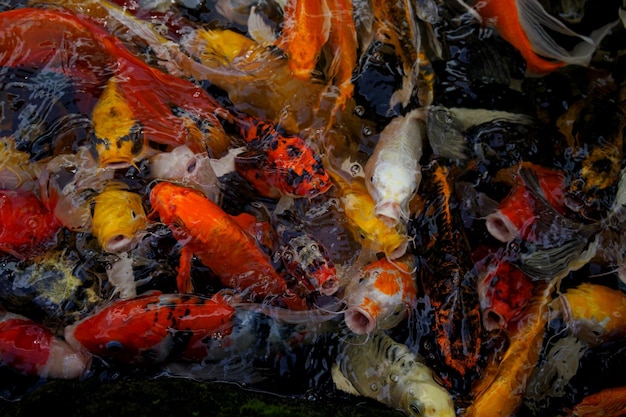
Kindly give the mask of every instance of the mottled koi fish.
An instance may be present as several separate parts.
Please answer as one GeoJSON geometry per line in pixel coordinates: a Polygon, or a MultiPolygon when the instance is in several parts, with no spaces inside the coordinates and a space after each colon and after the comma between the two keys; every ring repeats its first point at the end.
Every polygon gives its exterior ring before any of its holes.
{"type": "Polygon", "coordinates": [[[197,256],[200,261],[217,275],[225,287],[234,288],[250,299],[258,301],[262,301],[269,297],[278,297],[292,308],[306,309],[306,303],[288,290],[284,278],[276,272],[269,257],[258,244],[254,237],[244,229],[228,214],[198,191],[166,182],[161,182],[152,189],[150,196],[151,207],[159,216],[161,221],[169,226],[174,236],[183,244],[177,278],[178,292],[187,293],[194,291],[190,276],[192,256],[197,256]]]}

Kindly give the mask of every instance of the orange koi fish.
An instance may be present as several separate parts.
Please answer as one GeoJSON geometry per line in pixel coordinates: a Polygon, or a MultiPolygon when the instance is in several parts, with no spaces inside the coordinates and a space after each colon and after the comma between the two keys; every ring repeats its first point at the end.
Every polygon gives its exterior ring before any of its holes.
{"type": "Polygon", "coordinates": [[[346,324],[355,334],[370,334],[378,330],[387,330],[394,327],[407,317],[408,312],[416,306],[417,288],[414,265],[414,255],[406,255],[393,261],[383,258],[366,265],[363,269],[362,273],[352,279],[345,288],[345,300],[347,307],[344,314],[346,324]]]}
{"type": "Polygon", "coordinates": [[[592,394],[588,395],[581,401],[573,407],[573,409],[564,417],[620,417],[626,415],[626,386],[607,388],[592,394]]]}
{"type": "Polygon", "coordinates": [[[532,75],[544,75],[567,65],[573,64],[587,66],[600,41],[615,23],[610,23],[601,28],[591,37],[581,35],[573,31],[546,11],[538,0],[481,0],[474,3],[475,10],[483,20],[484,25],[495,27],[498,31],[499,35],[518,50],[527,63],[527,74],[532,75]],[[577,40],[578,44],[571,52],[557,44],[546,29],[577,40]]]}
{"type": "Polygon", "coordinates": [[[129,299],[116,301],[91,315],[65,328],[65,339],[77,349],[82,349],[105,360],[111,360],[123,363],[159,363],[171,359],[198,361],[206,357],[208,344],[212,338],[217,338],[230,334],[233,325],[232,318],[236,310],[218,297],[209,298],[186,294],[168,294],[152,293],[129,299]]]}
{"type": "Polygon", "coordinates": [[[146,140],[173,146],[185,144],[200,152],[209,150],[219,155],[230,145],[230,140],[224,131],[217,114],[227,117],[224,109],[198,85],[183,79],[170,75],[150,66],[134,55],[116,38],[86,16],[60,9],[19,8],[0,13],[0,41],[5,47],[5,53],[0,56],[0,65],[13,67],[22,66],[46,68],[64,73],[73,79],[78,91],[90,91],[94,98],[112,76],[117,77],[122,94],[126,97],[136,119],[141,123],[146,140]],[[200,131],[196,122],[207,122],[206,133],[200,131]],[[172,109],[179,109],[179,114],[174,113],[172,109]]]}
{"type": "Polygon", "coordinates": [[[46,208],[35,194],[28,191],[16,191],[0,190],[0,251],[8,253],[20,259],[25,259],[31,256],[45,252],[48,248],[56,243],[55,236],[62,226],[51,211],[46,208]]]}
{"type": "Polygon", "coordinates": [[[309,79],[319,59],[322,48],[328,40],[331,27],[331,13],[326,0],[287,0],[284,9],[284,18],[281,36],[276,42],[276,46],[286,52],[289,67],[294,77],[301,79],[309,79]]]}
{"type": "Polygon", "coordinates": [[[241,134],[250,149],[239,154],[235,158],[235,167],[238,173],[249,182],[263,196],[271,198],[280,198],[283,194],[297,198],[301,197],[312,198],[324,193],[331,187],[332,183],[319,155],[313,149],[302,137],[294,135],[285,135],[279,132],[273,124],[253,118],[242,116],[239,121],[241,134]]]}
{"type": "Polygon", "coordinates": [[[545,328],[549,318],[548,306],[551,286],[544,283],[538,283],[535,295],[527,307],[524,318],[518,321],[519,325],[511,337],[509,346],[500,362],[492,358],[480,381],[473,388],[474,400],[466,411],[466,417],[478,417],[482,416],[497,417],[513,416],[521,404],[526,386],[532,372],[538,362],[543,344],[545,328]]]}
{"type": "Polygon", "coordinates": [[[254,237],[245,230],[228,214],[198,191],[166,182],[161,182],[152,189],[150,196],[151,207],[159,216],[162,222],[169,226],[174,236],[183,244],[177,278],[178,291],[182,293],[188,293],[194,291],[190,276],[192,256],[197,256],[200,261],[217,275],[224,286],[238,290],[251,299],[263,300],[267,297],[279,297],[292,308],[305,308],[306,303],[290,292],[283,277],[274,270],[269,257],[259,246],[254,237]]]}
{"type": "Polygon", "coordinates": [[[79,349],[75,349],[62,339],[55,336],[50,329],[23,316],[0,310],[0,363],[23,374],[38,376],[42,378],[69,379],[79,379],[90,366],[92,359],[91,355],[79,349]]]}

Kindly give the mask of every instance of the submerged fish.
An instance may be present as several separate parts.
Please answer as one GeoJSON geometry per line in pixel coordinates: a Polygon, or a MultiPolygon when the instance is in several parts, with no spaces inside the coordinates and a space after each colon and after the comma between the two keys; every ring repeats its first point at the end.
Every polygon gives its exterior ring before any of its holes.
{"type": "Polygon", "coordinates": [[[385,258],[369,263],[356,275],[351,278],[344,291],[344,300],[347,306],[344,315],[345,322],[349,329],[357,334],[371,334],[377,331],[391,329],[398,325],[415,308],[417,301],[417,286],[414,268],[415,263],[413,255],[409,254],[392,261],[385,258]]]}
{"type": "Polygon", "coordinates": [[[148,222],[141,195],[136,192],[129,190],[125,184],[120,182],[110,182],[103,191],[94,197],[91,231],[106,252],[122,252],[131,250],[135,247],[139,238],[139,232],[145,230],[148,222]]]}
{"type": "Polygon", "coordinates": [[[453,401],[449,393],[433,379],[433,372],[420,359],[404,345],[396,342],[384,333],[379,332],[366,336],[365,341],[358,337],[352,337],[343,343],[332,368],[333,381],[338,389],[359,396],[366,396],[403,412],[408,416],[417,417],[452,417],[456,415],[453,401]]]}
{"type": "Polygon", "coordinates": [[[604,389],[586,396],[577,404],[573,407],[569,413],[564,416],[569,417],[619,417],[626,414],[626,386],[618,386],[604,389]]]}
{"type": "Polygon", "coordinates": [[[382,131],[372,154],[365,165],[365,174],[367,190],[376,202],[375,213],[377,217],[392,227],[400,223],[405,223],[409,217],[409,202],[416,194],[422,177],[420,161],[422,154],[423,141],[426,134],[425,116],[422,110],[418,109],[393,119],[382,131]]]}

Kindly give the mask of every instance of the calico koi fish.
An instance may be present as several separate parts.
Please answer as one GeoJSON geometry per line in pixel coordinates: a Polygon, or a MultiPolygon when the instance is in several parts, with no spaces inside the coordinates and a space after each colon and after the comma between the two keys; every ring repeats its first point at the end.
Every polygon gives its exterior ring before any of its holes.
{"type": "Polygon", "coordinates": [[[492,0],[482,0],[474,2],[475,11],[481,16],[484,25],[495,27],[501,37],[515,47],[526,61],[528,75],[544,75],[554,71],[566,65],[588,65],[600,41],[617,22],[608,24],[601,28],[591,37],[584,36],[576,33],[546,11],[538,0],[512,0],[508,1],[492,0]],[[549,30],[579,42],[570,52],[557,43],[547,30],[549,30]]]}
{"type": "Polygon", "coordinates": [[[385,256],[393,260],[403,256],[408,246],[408,236],[398,227],[392,227],[375,216],[375,202],[367,190],[364,180],[358,177],[353,178],[349,181],[343,178],[341,174],[330,169],[329,172],[333,181],[337,186],[337,193],[341,202],[341,206],[349,222],[350,229],[357,240],[362,241],[363,247],[368,248],[376,252],[383,252],[385,256]]]}
{"type": "Polygon", "coordinates": [[[551,305],[554,311],[562,316],[570,332],[586,342],[591,346],[595,346],[614,337],[621,337],[626,331],[626,294],[622,291],[602,285],[590,283],[583,283],[575,287],[569,289],[555,299],[551,305]]]}
{"type": "Polygon", "coordinates": [[[426,128],[421,109],[416,109],[405,115],[393,119],[382,131],[372,154],[365,165],[366,188],[376,202],[375,211],[376,216],[390,226],[395,226],[400,222],[408,222],[409,214],[409,202],[416,194],[422,177],[420,161],[422,154],[423,140],[426,133],[426,128]]]}
{"type": "Polygon", "coordinates": [[[24,316],[2,310],[0,312],[0,364],[9,367],[22,374],[37,376],[43,378],[66,379],[78,379],[89,369],[92,359],[91,355],[82,350],[73,348],[65,341],[57,336],[48,328],[24,316]]]}
{"type": "Polygon", "coordinates": [[[354,395],[368,397],[401,411],[407,416],[416,417],[452,417],[456,416],[454,404],[449,392],[435,381],[432,370],[425,365],[422,360],[404,345],[396,342],[390,337],[381,332],[370,334],[364,342],[356,336],[350,337],[342,345],[331,370],[333,382],[338,389],[354,395]]]}
{"type": "Polygon", "coordinates": [[[545,328],[549,318],[548,305],[550,301],[550,293],[552,286],[545,283],[539,283],[535,289],[535,294],[525,310],[525,318],[518,321],[518,327],[510,337],[509,346],[500,362],[492,358],[480,381],[473,388],[474,400],[465,412],[468,417],[488,416],[492,417],[499,416],[503,417],[514,415],[521,404],[529,377],[538,362],[543,344],[545,328]]]}
{"type": "Polygon", "coordinates": [[[243,293],[244,297],[261,301],[268,297],[278,297],[292,308],[303,309],[307,303],[290,292],[283,277],[276,272],[269,257],[259,246],[254,238],[217,205],[196,190],[162,181],[151,190],[150,199],[153,211],[158,214],[162,222],[169,226],[174,236],[183,244],[177,278],[178,292],[187,293],[194,291],[190,276],[192,256],[197,256],[202,263],[209,268],[218,276],[225,287],[233,288],[243,293]]]}
{"type": "Polygon", "coordinates": [[[44,252],[50,247],[57,243],[55,237],[62,227],[52,211],[47,209],[34,192],[15,190],[0,190],[0,251],[10,254],[20,259],[25,259],[44,252]]]}
{"type": "Polygon", "coordinates": [[[283,10],[284,18],[281,35],[276,42],[276,46],[285,52],[290,70],[295,78],[304,79],[309,79],[319,59],[322,48],[328,40],[331,27],[331,12],[326,0],[315,1],[301,0],[287,0],[283,10]]]}
{"type": "Polygon", "coordinates": [[[301,285],[309,292],[318,291],[324,295],[332,295],[338,290],[340,283],[337,277],[337,270],[330,258],[328,251],[324,245],[309,234],[301,234],[295,236],[288,240],[284,246],[280,248],[278,253],[285,267],[290,275],[294,276],[301,285]]]}
{"type": "Polygon", "coordinates": [[[82,349],[106,361],[114,361],[126,364],[141,363],[160,363],[170,359],[198,361],[206,357],[208,343],[213,338],[217,338],[230,334],[232,327],[232,318],[236,310],[219,297],[209,298],[186,294],[168,294],[153,293],[130,299],[115,301],[89,316],[65,328],[65,339],[77,349],[82,349]]]}
{"type": "Polygon", "coordinates": [[[345,324],[356,334],[371,334],[380,330],[387,330],[393,328],[406,318],[409,312],[415,308],[417,301],[417,286],[415,274],[413,255],[406,255],[393,261],[384,258],[367,264],[359,275],[353,277],[347,285],[344,292],[344,296],[347,307],[344,312],[345,324]]]}
{"type": "Polygon", "coordinates": [[[263,196],[271,198],[279,198],[284,195],[296,198],[312,198],[324,193],[331,187],[332,183],[319,155],[315,151],[302,137],[294,135],[284,135],[271,123],[248,117],[241,119],[240,124],[241,135],[245,140],[249,149],[235,156],[235,167],[238,173],[244,178],[263,196]]]}
{"type": "Polygon", "coordinates": [[[11,47],[0,58],[0,65],[16,67],[20,66],[43,67],[64,73],[72,78],[78,91],[91,91],[94,97],[113,75],[117,78],[121,92],[127,99],[135,118],[141,123],[146,140],[173,146],[185,144],[200,152],[209,150],[219,155],[230,145],[230,139],[223,129],[218,116],[229,119],[227,111],[201,87],[187,80],[170,75],[148,65],[129,51],[120,41],[86,16],[65,10],[32,8],[25,7],[0,13],[0,42],[11,47]],[[206,133],[201,131],[194,118],[206,125],[206,133]],[[179,115],[172,111],[176,108],[180,109],[179,115]],[[12,53],[18,47],[21,53],[12,53]]]}
{"type": "Polygon", "coordinates": [[[626,385],[619,387],[615,387],[607,388],[586,396],[567,413],[564,417],[619,417],[626,414],[626,385]]]}
{"type": "Polygon", "coordinates": [[[147,227],[148,220],[143,205],[141,196],[137,193],[129,190],[125,184],[120,182],[110,182],[103,191],[94,197],[93,214],[92,218],[91,231],[106,252],[123,252],[131,250],[136,246],[139,232],[147,227]]]}

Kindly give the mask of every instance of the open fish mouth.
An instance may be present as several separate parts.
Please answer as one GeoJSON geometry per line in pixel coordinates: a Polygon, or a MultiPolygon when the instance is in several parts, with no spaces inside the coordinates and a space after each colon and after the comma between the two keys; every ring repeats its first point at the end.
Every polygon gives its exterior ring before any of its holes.
{"type": "Polygon", "coordinates": [[[345,322],[348,327],[356,334],[362,335],[371,333],[375,330],[376,326],[376,319],[369,313],[365,310],[359,307],[351,307],[345,311],[344,316],[345,322]]]}

